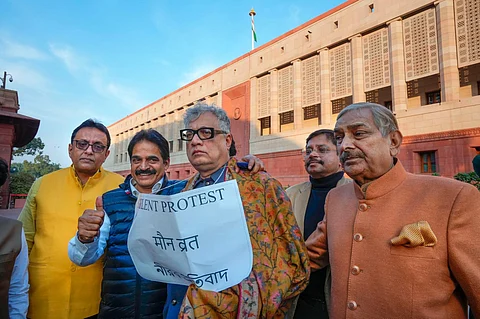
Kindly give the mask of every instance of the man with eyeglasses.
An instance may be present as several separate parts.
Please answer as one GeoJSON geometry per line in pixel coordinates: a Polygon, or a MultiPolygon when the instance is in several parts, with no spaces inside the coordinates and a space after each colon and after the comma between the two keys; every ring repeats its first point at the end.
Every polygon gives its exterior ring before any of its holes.
{"type": "Polygon", "coordinates": [[[86,318],[95,318],[99,308],[100,296],[100,283],[102,278],[103,264],[101,259],[89,267],[79,268],[69,260],[67,253],[68,242],[75,234],[77,227],[77,221],[85,209],[94,208],[96,197],[116,187],[123,182],[123,176],[104,170],[102,166],[109,154],[110,136],[106,126],[89,118],[78,126],[72,133],[68,151],[72,162],[71,166],[43,176],[35,181],[29,192],[26,203],[19,217],[23,224],[28,245],[30,262],[29,266],[30,284],[30,305],[28,315],[29,319],[86,318]]]}
{"type": "MultiPolygon", "coordinates": [[[[228,156],[232,140],[230,129],[230,121],[223,109],[208,104],[198,104],[186,110],[184,123],[187,128],[180,131],[181,139],[187,142],[186,147],[189,161],[198,172],[187,183],[185,191],[235,179],[238,184],[253,250],[253,267],[250,275],[237,285],[219,292],[206,291],[198,288],[193,284],[187,287],[179,285],[168,285],[168,298],[164,315],[166,319],[177,318],[285,318],[292,306],[294,299],[307,285],[309,270],[306,249],[288,199],[280,183],[264,172],[253,175],[235,171],[236,161],[228,156]]],[[[224,247],[228,247],[228,243],[218,243],[224,247]]]]}
{"type": "MultiPolygon", "coordinates": [[[[147,280],[141,277],[136,270],[127,247],[127,238],[134,219],[136,200],[140,193],[170,195],[178,193],[184,188],[187,181],[169,180],[166,173],[170,163],[169,145],[166,139],[159,133],[152,129],[138,131],[130,141],[128,147],[128,152],[130,160],[131,173],[119,187],[106,193],[97,199],[96,209],[86,209],[78,219],[78,231],[69,242],[68,253],[70,260],[79,266],[85,267],[95,263],[104,255],[104,263],[100,309],[98,318],[162,318],[167,293],[166,284],[147,280]]],[[[263,169],[263,162],[250,154],[242,158],[249,161],[253,173],[263,169]]]]}
{"type": "Polygon", "coordinates": [[[325,219],[306,242],[311,263],[316,263],[321,267],[329,264],[331,268],[330,313],[331,318],[467,318],[468,302],[476,317],[480,316],[480,247],[478,237],[480,226],[480,194],[474,186],[448,178],[407,173],[398,157],[403,137],[394,114],[383,105],[362,102],[349,105],[338,114],[334,131],[340,162],[346,174],[353,179],[352,183],[330,190],[325,203],[325,219]]]}
{"type": "MultiPolygon", "coordinates": [[[[323,220],[325,214],[324,209],[325,200],[326,196],[330,190],[336,187],[352,181],[344,177],[336,151],[336,142],[334,138],[333,130],[325,129],[321,129],[313,132],[306,138],[306,146],[303,159],[306,171],[309,175],[309,181],[298,184],[288,188],[286,191],[292,203],[292,207],[298,224],[305,240],[313,233],[316,228],[318,223],[323,220]]],[[[299,297],[296,307],[294,318],[303,319],[315,318],[319,319],[328,318],[324,289],[326,281],[327,272],[327,268],[319,269],[312,265],[309,284],[299,297]]]]}

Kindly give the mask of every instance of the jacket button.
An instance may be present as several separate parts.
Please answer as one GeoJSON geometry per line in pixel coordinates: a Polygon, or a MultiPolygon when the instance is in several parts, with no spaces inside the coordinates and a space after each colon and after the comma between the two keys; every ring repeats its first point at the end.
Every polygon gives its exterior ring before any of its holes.
{"type": "Polygon", "coordinates": [[[358,307],[357,303],[354,301],[348,301],[347,306],[349,310],[356,310],[358,307]]]}
{"type": "Polygon", "coordinates": [[[361,204],[360,204],[358,209],[363,212],[365,212],[368,208],[367,204],[363,203],[361,204]]]}
{"type": "Polygon", "coordinates": [[[363,240],[363,236],[359,233],[354,234],[354,237],[353,237],[355,241],[360,242],[363,240]]]}
{"type": "Polygon", "coordinates": [[[175,299],[174,298],[171,302],[171,303],[174,307],[177,303],[177,300],[175,299]]]}
{"type": "Polygon", "coordinates": [[[360,270],[361,271],[359,267],[357,266],[353,266],[351,270],[351,272],[353,275],[357,275],[360,274],[360,270]]]}
{"type": "Polygon", "coordinates": [[[75,272],[77,268],[76,265],[72,264],[70,268],[71,270],[71,272],[75,272]]]}

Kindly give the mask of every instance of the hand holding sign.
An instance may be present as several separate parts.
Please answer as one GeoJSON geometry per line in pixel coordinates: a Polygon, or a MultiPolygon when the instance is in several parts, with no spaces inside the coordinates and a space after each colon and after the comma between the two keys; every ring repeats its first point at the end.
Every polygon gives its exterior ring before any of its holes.
{"type": "Polygon", "coordinates": [[[98,196],[96,200],[96,209],[89,209],[85,210],[83,214],[79,217],[78,222],[78,239],[83,243],[89,243],[94,241],[94,237],[98,236],[100,228],[104,221],[104,214],[102,196],[98,196]]]}
{"type": "Polygon", "coordinates": [[[200,289],[218,292],[236,285],[250,274],[253,262],[253,252],[243,206],[236,180],[232,180],[172,195],[139,194],[136,206],[136,213],[128,237],[128,249],[137,271],[145,279],[188,286],[193,283],[200,289]]]}

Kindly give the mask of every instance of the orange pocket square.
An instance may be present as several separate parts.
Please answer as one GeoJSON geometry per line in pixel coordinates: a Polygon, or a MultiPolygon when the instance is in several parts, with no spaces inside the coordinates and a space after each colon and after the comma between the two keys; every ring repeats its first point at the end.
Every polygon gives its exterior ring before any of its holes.
{"type": "Polygon", "coordinates": [[[408,247],[415,247],[419,246],[432,247],[436,245],[437,239],[430,226],[427,221],[418,221],[420,222],[409,224],[404,226],[398,236],[391,239],[392,246],[397,246],[402,245],[408,247]]]}

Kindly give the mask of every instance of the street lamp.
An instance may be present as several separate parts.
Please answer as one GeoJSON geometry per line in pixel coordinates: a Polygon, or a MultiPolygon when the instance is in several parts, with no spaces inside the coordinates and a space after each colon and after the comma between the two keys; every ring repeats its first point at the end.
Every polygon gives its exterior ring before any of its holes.
{"type": "Polygon", "coordinates": [[[7,76],[9,77],[9,82],[13,82],[13,78],[11,74],[7,74],[7,73],[5,70],[4,73],[3,78],[0,78],[1,82],[2,80],[1,88],[4,89],[6,88],[6,84],[7,76]]]}

